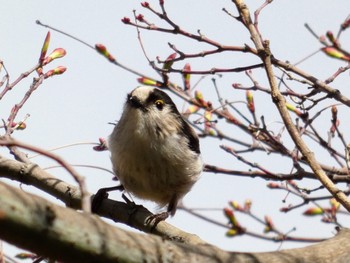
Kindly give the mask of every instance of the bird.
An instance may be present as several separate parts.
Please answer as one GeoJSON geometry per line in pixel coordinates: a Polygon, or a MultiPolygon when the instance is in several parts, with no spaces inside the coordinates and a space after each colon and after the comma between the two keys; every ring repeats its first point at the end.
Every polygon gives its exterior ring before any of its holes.
{"type": "Polygon", "coordinates": [[[153,216],[151,220],[161,221],[175,214],[179,202],[191,189],[200,176],[203,167],[198,136],[188,122],[184,119],[167,93],[157,88],[150,86],[138,86],[128,94],[121,117],[114,128],[109,138],[108,143],[113,169],[116,177],[125,191],[138,198],[155,202],[161,208],[167,207],[166,211],[153,216]]]}

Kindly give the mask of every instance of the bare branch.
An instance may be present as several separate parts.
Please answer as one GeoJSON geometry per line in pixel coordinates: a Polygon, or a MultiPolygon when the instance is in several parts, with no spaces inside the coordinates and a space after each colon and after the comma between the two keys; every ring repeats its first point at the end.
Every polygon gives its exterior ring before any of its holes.
{"type": "MultiPolygon", "coordinates": [[[[299,132],[293,123],[285,105],[285,100],[278,88],[274,75],[272,67],[272,61],[273,61],[268,41],[261,42],[255,29],[255,28],[251,22],[249,10],[242,0],[234,0],[234,1],[239,12],[245,19],[247,28],[251,34],[252,39],[265,66],[267,76],[272,92],[271,96],[279,111],[287,129],[291,137],[317,177],[321,182],[338,201],[350,212],[350,201],[344,193],[338,189],[325,173],[315,158],[313,153],[307,146],[301,138],[299,132]]],[[[346,101],[337,91],[335,98],[340,100],[348,106],[350,106],[350,102],[346,97],[346,101]]],[[[326,88],[328,86],[321,82],[312,78],[304,77],[311,81],[311,79],[316,82],[318,87],[326,88]]]]}

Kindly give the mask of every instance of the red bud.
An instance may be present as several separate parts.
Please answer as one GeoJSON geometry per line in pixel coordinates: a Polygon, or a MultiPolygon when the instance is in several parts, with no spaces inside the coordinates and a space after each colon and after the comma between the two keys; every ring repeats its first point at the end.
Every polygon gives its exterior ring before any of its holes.
{"type": "Polygon", "coordinates": [[[141,22],[145,21],[144,20],[144,16],[141,14],[140,14],[136,16],[136,19],[141,22]]]}
{"type": "Polygon", "coordinates": [[[350,26],[350,18],[348,18],[345,22],[341,24],[342,31],[343,30],[344,30],[350,26]]]}
{"type": "Polygon", "coordinates": [[[126,24],[130,24],[130,18],[126,17],[122,18],[124,19],[121,19],[122,22],[126,24]]]}
{"type": "Polygon", "coordinates": [[[100,144],[96,146],[93,147],[93,150],[98,151],[104,151],[108,150],[107,143],[105,139],[103,138],[99,138],[99,142],[100,144]]]}

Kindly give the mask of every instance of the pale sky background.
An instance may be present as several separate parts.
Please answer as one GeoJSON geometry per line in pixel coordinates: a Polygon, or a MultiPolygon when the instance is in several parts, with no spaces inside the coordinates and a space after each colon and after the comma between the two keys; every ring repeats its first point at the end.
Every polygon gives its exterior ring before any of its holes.
{"type": "MultiPolygon", "coordinates": [[[[138,85],[136,76],[110,64],[102,57],[82,44],[52,30],[49,50],[59,47],[66,49],[67,56],[47,66],[47,70],[59,65],[67,66],[67,70],[63,75],[48,79],[33,95],[18,116],[18,121],[28,113],[32,116],[27,120],[27,130],[15,132],[14,137],[45,149],[49,149],[76,142],[96,142],[99,137],[107,137],[114,126],[107,123],[118,120],[127,93],[138,85]]],[[[140,1],[55,1],[49,0],[25,1],[1,1],[0,58],[5,64],[12,80],[36,64],[44,38],[48,30],[35,24],[35,19],[60,29],[91,44],[103,43],[120,62],[147,75],[157,77],[156,73],[149,67],[138,42],[135,28],[122,24],[121,19],[125,16],[132,18],[134,9],[156,24],[161,22],[141,7],[140,1]]],[[[296,227],[295,236],[316,237],[330,237],[334,232],[334,225],[326,225],[320,222],[320,218],[304,218],[301,214],[306,207],[284,214],[279,213],[279,208],[289,203],[296,204],[302,200],[288,197],[286,204],[281,203],[287,193],[268,189],[264,180],[203,173],[202,177],[184,200],[185,205],[192,207],[221,209],[203,213],[213,219],[226,223],[222,210],[231,199],[241,202],[248,198],[253,202],[253,212],[262,219],[266,215],[271,216],[277,228],[286,233],[296,227]]],[[[350,13],[350,4],[348,0],[328,1],[310,1],[276,0],[264,10],[259,18],[261,34],[270,41],[272,52],[277,58],[295,63],[320,48],[320,43],[304,28],[304,23],[308,22],[318,34],[324,34],[327,30],[338,31],[339,26],[350,13]]],[[[203,34],[224,44],[241,46],[246,43],[252,46],[247,31],[237,22],[220,11],[224,7],[236,15],[236,10],[231,1],[189,1],[179,0],[175,1],[165,1],[169,16],[183,28],[193,33],[200,29],[203,34]]],[[[226,229],[212,225],[178,210],[174,218],[167,220],[181,229],[196,234],[207,241],[227,250],[242,251],[269,251],[281,248],[302,247],[304,243],[286,242],[282,244],[247,237],[225,238],[226,229]]],[[[180,37],[152,32],[142,32],[142,39],[148,55],[153,61],[157,55],[164,59],[172,52],[166,43],[171,42],[178,48],[189,53],[201,51],[209,47],[180,37]]],[[[232,169],[245,170],[249,168],[218,148],[223,143],[237,149],[241,147],[229,142],[205,139],[201,141],[204,162],[232,169]]],[[[73,164],[85,164],[111,168],[108,152],[99,153],[92,151],[91,146],[77,146],[55,152],[73,164]]],[[[258,62],[257,58],[244,54],[229,55],[225,53],[208,59],[191,61],[192,69],[209,69],[213,67],[229,67],[246,66],[258,62]]],[[[299,67],[321,79],[325,79],[346,63],[330,59],[319,52],[299,67]]],[[[220,78],[215,76],[222,95],[232,101],[244,100],[245,92],[232,90],[231,83],[251,84],[244,74],[227,74],[220,78]]],[[[0,103],[1,118],[7,119],[12,106],[20,100],[28,88],[33,75],[14,88],[0,103]]],[[[111,174],[93,169],[77,169],[87,178],[88,190],[94,194],[99,188],[112,185],[111,174]]],[[[272,171],[288,172],[291,168],[291,162],[279,156],[247,155],[252,162],[263,163],[272,171]]],[[[257,117],[264,115],[268,123],[279,120],[268,96],[256,95],[257,117]]],[[[349,73],[345,73],[331,85],[350,97],[349,73]]],[[[217,104],[215,94],[209,75],[199,86],[205,97],[217,104]]],[[[249,218],[238,216],[240,223],[252,231],[262,233],[264,227],[249,218]]],[[[72,183],[70,176],[60,169],[51,169],[52,173],[72,183]]],[[[55,163],[44,158],[32,159],[43,167],[47,167],[55,163]]],[[[246,2],[251,11],[255,10],[263,1],[251,0],[246,2]]],[[[322,135],[326,135],[330,125],[330,113],[325,123],[318,123],[319,127],[324,127],[322,135]]],[[[232,126],[227,130],[232,136],[240,138],[241,131],[232,126]]],[[[255,76],[263,86],[267,82],[262,72],[256,71],[255,76]]],[[[343,35],[342,42],[346,49],[350,42],[349,31],[343,35]]],[[[348,121],[343,117],[342,127],[346,140],[350,125],[343,125],[348,121]]],[[[304,181],[300,186],[317,187],[314,181],[304,181]]],[[[5,245],[5,253],[13,255],[15,250],[5,245]]],[[[325,162],[330,159],[328,155],[316,153],[325,162]]],[[[154,211],[154,204],[138,201],[154,211]]],[[[348,110],[344,107],[339,110],[341,116],[346,116],[348,110]]],[[[270,126],[278,132],[282,125],[277,123],[270,126]]],[[[172,95],[180,110],[185,106],[172,95]]],[[[157,1],[148,1],[158,9],[157,1]]],[[[0,154],[8,154],[6,149],[1,149],[0,154]]],[[[200,77],[192,76],[193,84],[200,77]]],[[[21,186],[25,190],[31,190],[29,186],[21,186]]],[[[349,227],[344,218],[341,223],[349,227]]],[[[185,63],[179,63],[177,67],[181,68],[185,63]]],[[[120,194],[110,196],[117,199],[120,194]]],[[[238,103],[237,107],[246,108],[238,103]]],[[[245,135],[244,141],[250,142],[245,135]]],[[[175,76],[174,80],[182,79],[175,76]]]]}

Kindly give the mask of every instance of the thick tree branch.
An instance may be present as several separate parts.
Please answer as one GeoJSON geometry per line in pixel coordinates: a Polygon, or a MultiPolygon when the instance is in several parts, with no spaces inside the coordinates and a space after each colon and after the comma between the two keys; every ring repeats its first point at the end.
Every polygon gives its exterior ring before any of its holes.
{"type": "MultiPolygon", "coordinates": [[[[14,160],[10,160],[0,156],[0,177],[3,177],[12,179],[22,183],[31,185],[59,199],[69,207],[76,209],[80,209],[81,204],[81,200],[79,188],[58,179],[51,174],[43,170],[37,164],[26,164],[14,160]]],[[[109,199],[104,199],[97,213],[101,216],[112,220],[119,223],[122,223],[146,233],[152,233],[170,240],[176,240],[183,243],[196,245],[197,244],[205,244],[207,243],[195,235],[187,233],[163,221],[159,223],[154,230],[151,225],[145,224],[145,220],[153,214],[141,205],[129,205],[123,202],[116,201],[109,199]]]]}
{"type": "MultiPolygon", "coordinates": [[[[8,178],[26,184],[31,185],[47,193],[63,202],[67,206],[76,209],[81,209],[81,195],[78,187],[69,184],[57,178],[53,175],[41,169],[38,165],[23,163],[0,156],[0,177],[8,178]]],[[[177,240],[185,243],[198,244],[206,243],[196,236],[185,232],[163,221],[159,223],[155,229],[152,229],[152,226],[144,223],[145,221],[152,213],[142,206],[131,206],[123,202],[114,201],[109,199],[104,199],[97,213],[101,216],[111,219],[116,222],[122,223],[147,233],[151,232],[164,238],[172,240],[177,240]]]]}
{"type": "MultiPolygon", "coordinates": [[[[139,262],[145,260],[149,262],[155,262],[161,257],[168,257],[176,262],[179,255],[187,251],[191,254],[196,255],[196,246],[190,250],[179,242],[173,243],[152,235],[145,235],[128,232],[114,227],[104,222],[95,215],[87,213],[81,213],[69,208],[65,208],[52,204],[40,197],[29,194],[0,182],[0,235],[2,239],[45,256],[67,262],[122,262],[126,261],[139,262]],[[169,254],[169,250],[174,252],[169,254]]],[[[224,260],[228,255],[213,247],[210,252],[202,254],[204,258],[218,257],[224,260]]]]}
{"type": "Polygon", "coordinates": [[[68,165],[61,157],[53,153],[23,142],[18,141],[9,137],[3,137],[0,141],[0,145],[11,147],[15,146],[39,153],[45,155],[45,156],[54,160],[60,165],[68,171],[78,184],[81,192],[81,200],[82,204],[81,205],[82,209],[86,212],[90,212],[91,210],[90,195],[87,191],[87,187],[85,182],[85,178],[79,175],[72,166],[68,165]]]}
{"type": "Polygon", "coordinates": [[[350,237],[350,230],[344,230],[334,238],[305,248],[266,253],[244,253],[226,252],[210,245],[192,245],[171,241],[152,235],[145,235],[122,230],[106,223],[96,216],[89,213],[81,213],[71,209],[55,205],[40,197],[30,194],[0,182],[0,238],[21,247],[50,258],[61,260],[65,262],[177,262],[316,262],[348,262],[350,258],[350,245],[348,241],[350,237]]]}
{"type": "Polygon", "coordinates": [[[66,205],[73,208],[80,208],[81,198],[80,200],[81,195],[78,187],[69,184],[59,179],[42,169],[35,163],[24,163],[14,160],[9,159],[0,155],[0,177],[4,177],[13,180],[29,185],[33,186],[47,193],[63,202],[66,205]]]}

